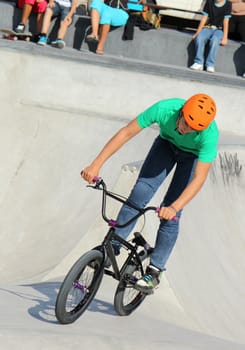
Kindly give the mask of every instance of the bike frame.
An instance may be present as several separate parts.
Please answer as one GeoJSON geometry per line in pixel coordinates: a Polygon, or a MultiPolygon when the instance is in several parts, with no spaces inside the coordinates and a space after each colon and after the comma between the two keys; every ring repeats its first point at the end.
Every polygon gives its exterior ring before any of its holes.
{"type": "Polygon", "coordinates": [[[95,248],[102,251],[104,256],[104,263],[108,255],[112,265],[112,271],[105,268],[104,273],[111,276],[116,279],[120,280],[124,270],[132,258],[135,258],[140,266],[141,272],[143,274],[143,269],[140,257],[137,251],[138,246],[142,246],[145,250],[148,256],[152,250],[151,246],[148,244],[140,233],[137,234],[133,240],[136,244],[134,245],[117,235],[115,231],[116,227],[120,228],[128,226],[130,224],[146,213],[148,211],[153,211],[157,212],[159,208],[151,206],[144,208],[139,208],[134,205],[127,200],[129,199],[124,199],[120,196],[107,190],[105,182],[100,178],[94,178],[95,186],[88,186],[94,189],[102,190],[102,206],[101,210],[103,219],[107,222],[110,227],[101,245],[95,248]],[[120,224],[116,221],[107,217],[106,211],[107,197],[110,197],[116,200],[133,208],[137,211],[137,214],[128,221],[123,224],[120,224]],[[126,249],[130,251],[128,257],[120,270],[112,245],[112,240],[115,240],[122,244],[126,249]]]}
{"type": "Polygon", "coordinates": [[[104,253],[104,260],[108,256],[111,262],[113,271],[107,270],[109,269],[104,269],[104,273],[111,276],[119,281],[125,268],[133,257],[136,259],[139,264],[142,273],[143,273],[143,269],[141,261],[139,255],[137,251],[137,245],[136,247],[116,234],[114,228],[110,228],[101,246],[102,249],[103,247],[104,253]],[[130,252],[128,256],[121,269],[119,269],[119,268],[113,248],[111,242],[114,239],[118,241],[130,252]]]}

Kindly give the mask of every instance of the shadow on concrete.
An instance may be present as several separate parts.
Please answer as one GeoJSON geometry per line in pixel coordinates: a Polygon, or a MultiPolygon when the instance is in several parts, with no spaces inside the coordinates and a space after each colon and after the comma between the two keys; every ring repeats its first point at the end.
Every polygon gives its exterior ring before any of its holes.
{"type": "MultiPolygon", "coordinates": [[[[27,287],[31,287],[39,293],[38,296],[29,296],[28,298],[35,302],[35,305],[28,309],[28,313],[34,318],[39,320],[43,322],[52,323],[57,323],[57,320],[55,316],[55,307],[57,295],[59,289],[61,284],[60,282],[44,282],[28,285],[24,285],[27,287]]],[[[97,298],[94,298],[91,303],[85,312],[87,311],[89,312],[102,313],[113,316],[117,315],[114,309],[113,304],[102,300],[97,298]]],[[[18,296],[22,297],[21,295],[18,296]]]]}
{"type": "Polygon", "coordinates": [[[195,55],[195,45],[193,40],[191,40],[187,47],[187,67],[190,67],[193,63],[195,55]]]}

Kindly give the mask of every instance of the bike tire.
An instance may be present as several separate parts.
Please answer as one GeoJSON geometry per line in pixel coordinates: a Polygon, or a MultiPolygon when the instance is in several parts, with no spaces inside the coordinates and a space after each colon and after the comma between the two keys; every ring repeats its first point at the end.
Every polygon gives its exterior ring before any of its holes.
{"type": "Polygon", "coordinates": [[[95,296],[103,277],[104,272],[103,265],[103,255],[101,251],[97,250],[91,250],[83,255],[72,267],[65,278],[59,290],[56,301],[55,310],[55,314],[58,321],[62,324],[70,324],[77,320],[87,308],[95,296]]]}
{"type": "MultiPolygon", "coordinates": [[[[133,286],[132,280],[142,278],[142,274],[139,265],[132,261],[126,267],[121,279],[116,290],[114,300],[114,307],[117,313],[121,316],[127,316],[132,313],[135,309],[139,307],[147,295],[137,290],[133,286]]],[[[149,258],[145,257],[144,260],[144,265],[147,265],[147,262],[149,262],[149,258]]]]}

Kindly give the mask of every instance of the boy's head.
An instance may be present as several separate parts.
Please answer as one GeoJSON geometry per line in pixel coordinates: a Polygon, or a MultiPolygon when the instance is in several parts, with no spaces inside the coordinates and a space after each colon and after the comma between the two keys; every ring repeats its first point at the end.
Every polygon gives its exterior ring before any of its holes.
{"type": "Polygon", "coordinates": [[[216,113],[216,105],[213,99],[209,96],[205,94],[200,93],[193,96],[188,99],[184,105],[182,109],[183,116],[186,122],[192,130],[200,131],[206,129],[215,117],[216,113]]]}

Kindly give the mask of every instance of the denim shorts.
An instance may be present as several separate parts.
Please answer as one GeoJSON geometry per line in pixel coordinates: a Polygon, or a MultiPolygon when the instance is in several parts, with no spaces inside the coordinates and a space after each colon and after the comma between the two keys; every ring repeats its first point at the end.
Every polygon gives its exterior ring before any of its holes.
{"type": "Polygon", "coordinates": [[[95,9],[99,12],[100,16],[100,24],[108,24],[116,27],[117,26],[124,26],[126,23],[128,19],[128,13],[122,9],[114,8],[105,4],[100,0],[93,0],[90,6],[90,9],[95,9]]]}
{"type": "Polygon", "coordinates": [[[63,21],[67,15],[70,11],[71,7],[66,7],[62,5],[61,5],[55,1],[55,5],[54,7],[50,7],[48,6],[53,12],[53,16],[56,17],[60,16],[61,21],[63,21]]]}

